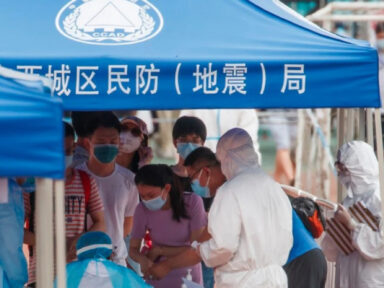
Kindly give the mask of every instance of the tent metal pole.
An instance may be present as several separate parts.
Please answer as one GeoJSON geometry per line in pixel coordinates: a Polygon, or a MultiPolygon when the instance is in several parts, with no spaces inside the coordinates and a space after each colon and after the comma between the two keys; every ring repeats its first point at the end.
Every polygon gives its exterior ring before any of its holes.
{"type": "Polygon", "coordinates": [[[304,112],[302,109],[298,110],[298,129],[297,142],[295,159],[296,163],[295,180],[295,187],[300,189],[302,185],[301,181],[302,179],[302,175],[303,153],[303,145],[305,134],[304,135],[305,123],[305,117],[304,112]]]}
{"type": "Polygon", "coordinates": [[[66,250],[65,225],[65,221],[64,202],[65,198],[64,191],[64,181],[60,180],[61,181],[54,181],[54,188],[55,210],[55,220],[56,242],[56,257],[57,279],[57,288],[66,288],[66,250]]]}
{"type": "Polygon", "coordinates": [[[366,141],[366,123],[365,110],[363,109],[359,109],[359,122],[358,139],[362,141],[366,141]]]}
{"type": "MultiPolygon", "coordinates": [[[[380,189],[381,199],[384,199],[384,182],[383,184],[384,176],[384,161],[383,148],[382,129],[381,116],[380,109],[375,109],[375,122],[376,138],[377,154],[379,165],[379,171],[380,189]]],[[[381,201],[382,207],[382,212],[384,216],[384,202],[383,200],[381,201]]]]}
{"type": "Polygon", "coordinates": [[[373,127],[373,120],[372,109],[367,109],[366,118],[367,116],[367,138],[368,144],[370,144],[373,148],[374,146],[373,127]]]}
{"type": "Polygon", "coordinates": [[[37,272],[36,276],[38,288],[51,288],[53,285],[54,248],[53,247],[53,199],[52,195],[53,183],[52,179],[36,179],[36,210],[35,214],[36,220],[36,248],[37,272]]]}
{"type": "MultiPolygon", "coordinates": [[[[343,109],[338,109],[337,114],[337,121],[338,125],[337,129],[338,137],[338,149],[344,142],[344,137],[345,131],[344,127],[345,121],[345,116],[344,114],[345,110],[343,109]]],[[[340,182],[338,180],[337,193],[337,202],[340,203],[343,198],[343,188],[340,182]]]]}
{"type": "Polygon", "coordinates": [[[347,112],[347,120],[346,137],[346,141],[350,141],[354,140],[355,125],[354,111],[355,113],[354,109],[348,109],[347,112]]]}

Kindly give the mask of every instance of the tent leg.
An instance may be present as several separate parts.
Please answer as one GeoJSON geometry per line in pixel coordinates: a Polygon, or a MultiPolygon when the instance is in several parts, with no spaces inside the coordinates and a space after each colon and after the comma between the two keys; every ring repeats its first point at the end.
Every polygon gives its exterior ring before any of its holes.
{"type": "Polygon", "coordinates": [[[302,175],[303,153],[303,145],[305,134],[304,135],[305,123],[305,117],[304,112],[302,109],[298,110],[298,125],[297,130],[298,128],[297,142],[295,160],[296,164],[295,179],[295,187],[300,189],[302,185],[301,181],[302,179],[302,175]]]}
{"type": "Polygon", "coordinates": [[[38,288],[51,288],[53,285],[53,260],[54,256],[53,241],[53,201],[52,192],[53,184],[51,179],[36,179],[36,210],[35,214],[36,220],[36,249],[37,253],[36,257],[37,261],[37,272],[36,276],[38,288]]]}
{"type": "Polygon", "coordinates": [[[355,124],[354,109],[348,109],[347,112],[347,128],[345,132],[346,136],[346,141],[350,141],[354,140],[355,124]]]}
{"type": "Polygon", "coordinates": [[[374,146],[373,127],[373,120],[372,109],[367,109],[366,118],[367,116],[367,138],[368,144],[370,144],[373,148],[374,146]]]}
{"type": "Polygon", "coordinates": [[[366,123],[365,110],[363,109],[359,109],[359,122],[358,139],[362,141],[366,141],[366,123]]]}
{"type": "MultiPolygon", "coordinates": [[[[338,137],[338,149],[344,143],[345,129],[345,125],[344,127],[345,121],[345,110],[343,109],[338,109],[337,114],[337,119],[338,125],[337,129],[338,137]]],[[[338,180],[337,195],[337,202],[340,203],[343,198],[343,187],[339,181],[338,180]]]]}
{"type": "Polygon", "coordinates": [[[379,164],[379,174],[381,198],[382,199],[381,204],[382,202],[382,215],[384,215],[384,200],[383,202],[384,196],[384,185],[383,181],[384,173],[384,162],[382,132],[381,114],[379,109],[375,109],[375,130],[377,151],[377,155],[379,164]]]}
{"type": "Polygon", "coordinates": [[[64,181],[54,181],[54,188],[55,210],[55,217],[56,239],[56,256],[57,278],[57,288],[66,288],[66,250],[65,243],[66,245],[65,236],[65,225],[64,198],[65,200],[64,192],[64,181]]]}

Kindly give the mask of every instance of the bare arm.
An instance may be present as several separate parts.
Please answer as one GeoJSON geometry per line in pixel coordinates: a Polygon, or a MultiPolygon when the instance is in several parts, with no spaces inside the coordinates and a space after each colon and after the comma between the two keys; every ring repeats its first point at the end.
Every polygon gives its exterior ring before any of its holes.
{"type": "Polygon", "coordinates": [[[124,238],[128,236],[131,232],[133,225],[133,218],[132,216],[130,217],[125,217],[124,222],[124,238]]]}
{"type": "Polygon", "coordinates": [[[185,251],[175,256],[152,266],[145,275],[146,277],[153,276],[154,279],[161,279],[165,277],[171,271],[175,269],[181,268],[188,267],[198,264],[202,259],[200,258],[199,251],[192,248],[186,248],[185,251]]]}
{"type": "Polygon", "coordinates": [[[140,264],[141,269],[143,274],[147,274],[147,273],[149,269],[153,264],[153,263],[149,258],[144,255],[140,253],[140,249],[141,239],[135,239],[131,238],[130,242],[129,255],[133,260],[140,264]]]}
{"type": "MultiPolygon", "coordinates": [[[[103,211],[99,211],[95,212],[89,213],[92,220],[92,226],[87,230],[90,231],[101,231],[105,232],[106,226],[105,228],[104,212],[103,211]]],[[[83,233],[81,233],[74,237],[68,238],[67,239],[67,262],[69,262],[75,259],[76,259],[76,245],[77,241],[83,233]]]]}
{"type": "Polygon", "coordinates": [[[98,211],[96,212],[90,213],[90,216],[92,220],[92,226],[87,230],[90,231],[101,231],[105,232],[106,228],[105,224],[104,213],[103,211],[98,211]]]}

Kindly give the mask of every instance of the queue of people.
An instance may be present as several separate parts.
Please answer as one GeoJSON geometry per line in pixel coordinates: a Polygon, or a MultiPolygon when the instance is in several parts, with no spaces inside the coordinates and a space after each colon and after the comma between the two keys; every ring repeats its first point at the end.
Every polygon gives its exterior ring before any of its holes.
{"type": "MultiPolygon", "coordinates": [[[[65,123],[66,176],[65,181],[65,215],[67,250],[67,287],[134,287],[177,288],[186,287],[183,278],[187,278],[205,288],[255,287],[324,288],[327,274],[327,260],[337,262],[340,267],[340,287],[372,288],[384,286],[384,240],[378,179],[378,165],[373,150],[368,144],[358,141],[349,142],[340,148],[336,162],[340,181],[347,187],[348,195],[333,217],[348,227],[355,249],[352,254],[343,255],[326,231],[320,246],[315,239],[321,235],[308,229],[307,221],[315,221],[318,214],[304,216],[290,200],[277,182],[264,172],[260,166],[259,150],[253,138],[245,129],[231,128],[219,138],[215,152],[204,146],[208,133],[204,121],[194,116],[182,116],[175,122],[172,133],[173,143],[179,156],[177,165],[151,164],[153,155],[145,122],[133,115],[120,120],[111,112],[72,112],[72,125],[65,123]],[[355,221],[347,209],[358,201],[363,202],[380,224],[380,229],[374,232],[368,225],[355,221]]],[[[0,274],[8,287],[36,287],[36,262],[33,183],[31,179],[10,179],[7,184],[13,199],[6,204],[0,203],[0,237],[10,254],[3,255],[0,248],[0,274]],[[29,278],[26,274],[26,263],[21,251],[22,241],[29,246],[29,278]],[[17,223],[12,230],[19,229],[8,239],[3,229],[9,229],[11,221],[17,223]],[[32,192],[24,194],[24,206],[21,190],[32,192]],[[8,256],[14,257],[11,264],[8,256]]],[[[315,222],[321,233],[325,228],[321,221],[315,222]]]]}

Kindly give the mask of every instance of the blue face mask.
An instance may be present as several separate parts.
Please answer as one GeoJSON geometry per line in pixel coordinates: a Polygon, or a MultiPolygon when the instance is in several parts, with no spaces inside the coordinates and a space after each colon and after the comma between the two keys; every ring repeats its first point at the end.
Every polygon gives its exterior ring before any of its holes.
{"type": "Polygon", "coordinates": [[[202,146],[200,144],[190,143],[178,143],[177,146],[177,151],[181,158],[186,159],[190,153],[197,149],[198,148],[202,146]]]}
{"type": "Polygon", "coordinates": [[[210,198],[211,196],[210,190],[209,187],[210,176],[209,174],[208,180],[206,186],[201,186],[199,181],[200,175],[201,177],[202,169],[197,179],[193,180],[191,183],[191,187],[194,193],[204,198],[210,198]]]}
{"type": "Polygon", "coordinates": [[[118,149],[118,145],[108,144],[95,144],[94,147],[94,154],[97,160],[101,162],[102,163],[111,163],[116,157],[119,151],[118,149]]]}
{"type": "Polygon", "coordinates": [[[166,202],[166,198],[165,201],[162,197],[163,193],[161,195],[153,199],[149,200],[142,200],[143,203],[149,210],[154,211],[160,210],[165,204],[166,202]]]}

